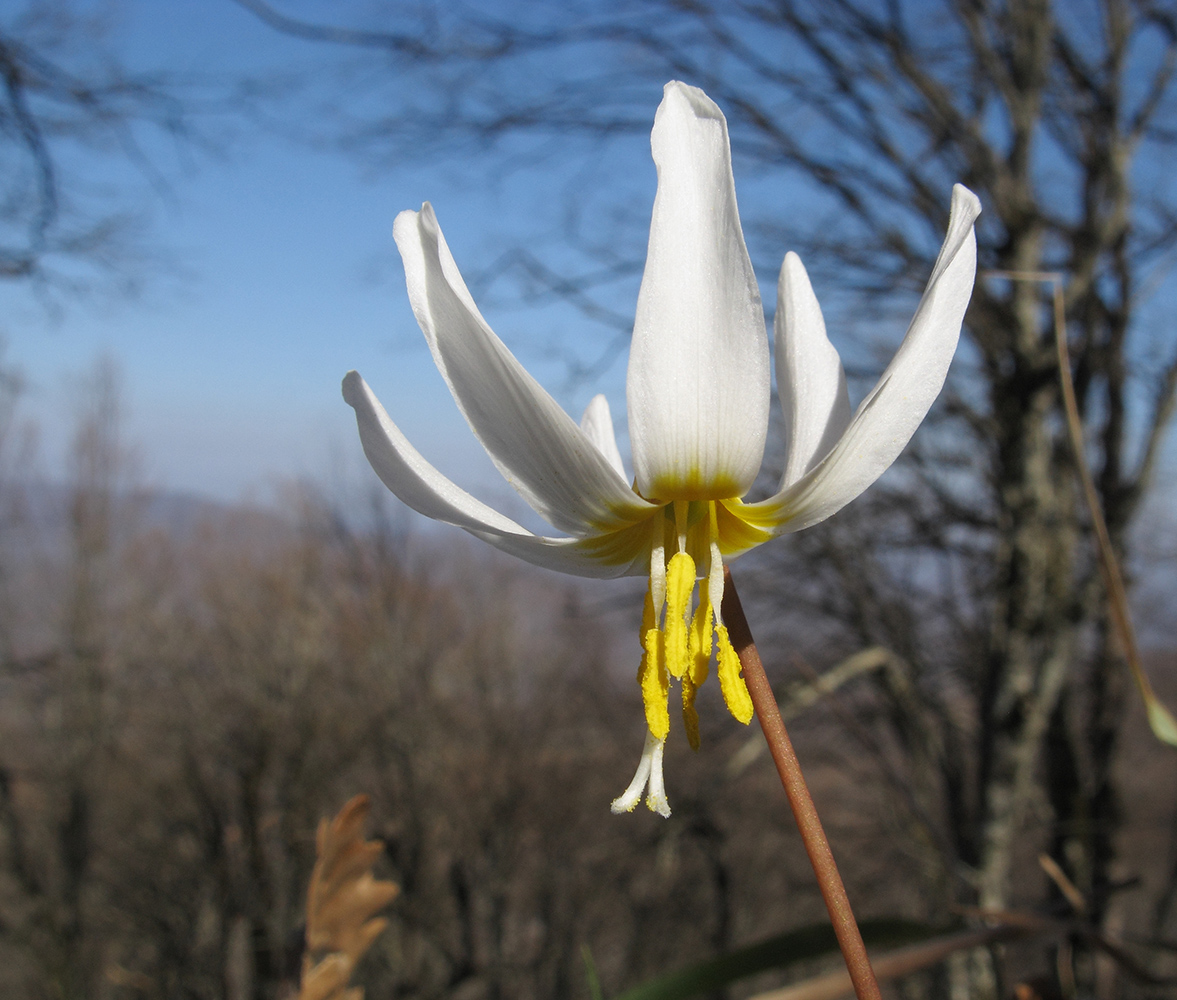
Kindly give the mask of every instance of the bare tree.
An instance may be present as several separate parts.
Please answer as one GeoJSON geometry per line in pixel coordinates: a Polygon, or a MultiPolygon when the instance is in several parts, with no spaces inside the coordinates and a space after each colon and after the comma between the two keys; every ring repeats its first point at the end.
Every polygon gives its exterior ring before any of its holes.
{"type": "Polygon", "coordinates": [[[106,43],[115,12],[65,0],[27,0],[0,13],[0,220],[0,280],[31,282],[44,291],[76,293],[112,285],[121,289],[133,287],[151,260],[143,241],[146,200],[168,187],[154,144],[160,136],[172,139],[178,146],[191,147],[198,136],[192,125],[197,83],[163,70],[143,71],[129,69],[106,43]],[[112,166],[142,183],[111,182],[112,166]]]}
{"type": "MultiPolygon", "coordinates": [[[[791,247],[877,314],[914,291],[943,231],[950,183],[961,180],[982,196],[981,276],[967,323],[968,341],[941,417],[885,491],[791,550],[833,588],[816,597],[862,641],[884,642],[899,653],[906,673],[879,682],[883,726],[906,757],[908,802],[933,828],[945,903],[1002,907],[1045,897],[1047,882],[1015,879],[1025,857],[1046,848],[1066,867],[1100,922],[1115,905],[1115,839],[1120,815],[1113,767],[1126,697],[1123,666],[1108,634],[1088,523],[1078,497],[1061,411],[1050,315],[1041,287],[1018,276],[1047,271],[1064,274],[1067,329],[1091,461],[1114,544],[1123,557],[1155,467],[1177,388],[1177,353],[1170,329],[1149,340],[1144,319],[1177,244],[1177,199],[1168,165],[1177,149],[1177,7],[1161,0],[824,0],[644,1],[559,5],[519,2],[492,11],[448,4],[444,14],[415,9],[362,29],[299,22],[271,0],[238,0],[280,31],[356,50],[384,110],[344,122],[348,144],[378,161],[397,150],[463,142],[491,144],[519,135],[612,137],[647,132],[658,84],[674,76],[703,87],[726,111],[738,160],[793,180],[809,193],[811,210],[748,220],[758,246],[791,247]]],[[[550,281],[555,290],[591,303],[594,284],[639,268],[642,247],[636,239],[619,252],[614,240],[596,269],[550,281]]],[[[996,994],[991,973],[973,995],[996,994]]]]}
{"type": "MultiPolygon", "coordinates": [[[[316,818],[360,787],[371,790],[388,873],[403,887],[390,926],[360,971],[370,995],[587,997],[580,950],[587,942],[610,994],[765,926],[817,916],[821,900],[797,878],[805,863],[769,800],[772,776],[751,769],[730,785],[720,777],[730,749],[744,737],[733,724],[715,723],[709,756],[676,750],[683,786],[672,822],[647,814],[628,824],[609,823],[607,806],[641,723],[633,690],[609,677],[604,632],[575,589],[562,592],[527,568],[383,531],[359,533],[312,497],[285,519],[256,512],[220,512],[185,540],[151,527],[132,535],[112,529],[84,558],[102,557],[102,589],[91,595],[85,643],[77,644],[70,615],[52,651],[6,676],[0,720],[0,984],[21,999],[118,996],[274,999],[287,996],[295,976],[316,818]]],[[[86,480],[99,494],[112,477],[108,439],[86,480]]],[[[59,578],[61,605],[76,601],[76,555],[59,578]]]]}

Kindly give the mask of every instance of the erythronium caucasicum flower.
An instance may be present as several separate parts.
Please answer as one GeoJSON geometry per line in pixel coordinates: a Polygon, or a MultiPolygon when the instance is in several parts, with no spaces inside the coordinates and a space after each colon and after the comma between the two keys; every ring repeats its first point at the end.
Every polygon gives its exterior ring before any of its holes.
{"type": "Polygon", "coordinates": [[[638,771],[612,811],[631,811],[648,787],[647,806],[669,816],[661,761],[670,726],[668,699],[672,679],[679,683],[687,739],[698,748],[695,693],[707,676],[714,646],[720,690],[733,716],[747,724],[754,710],[720,612],[724,561],[779,535],[806,528],[830,516],[870,486],[901,452],[942,387],[972,290],[976,256],[973,223],[980,210],[978,199],[961,185],[954,188],[947,235],[905,338],[883,375],[852,416],[840,357],[828,339],[818,303],[798,256],[789,252],[781,268],[775,324],[776,371],[788,450],[778,493],[756,503],[742,501],[761,467],[769,417],[769,351],[760,296],[738,218],[726,122],[718,107],[701,90],[671,81],[656,115],[651,143],[658,174],[646,265],[638,299],[627,378],[627,400],[634,480],[628,485],[605,397],[593,398],[578,426],[517,361],[482,318],[454,262],[430,205],[398,215],[394,228],[414,313],[460,410],[502,474],[533,508],[566,537],[540,537],[493,510],[443,476],[412,447],[357,372],[347,374],[342,391],[355,412],[365,453],[383,483],[405,503],[428,517],[456,525],[498,548],[540,566],[588,577],[648,575],[639,674],[648,732],[638,771]]]}

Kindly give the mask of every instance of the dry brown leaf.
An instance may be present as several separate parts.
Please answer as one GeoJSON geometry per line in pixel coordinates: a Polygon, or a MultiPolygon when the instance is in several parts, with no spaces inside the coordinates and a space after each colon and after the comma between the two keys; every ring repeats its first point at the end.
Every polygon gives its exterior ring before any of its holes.
{"type": "Polygon", "coordinates": [[[356,796],[348,802],[332,821],[322,820],[317,831],[317,860],[311,876],[308,892],[306,946],[298,1000],[363,1000],[363,989],[347,987],[355,965],[387,925],[387,921],[372,916],[396,896],[399,890],[394,883],[375,879],[371,870],[384,848],[380,841],[363,841],[363,828],[370,806],[367,796],[356,796]]]}

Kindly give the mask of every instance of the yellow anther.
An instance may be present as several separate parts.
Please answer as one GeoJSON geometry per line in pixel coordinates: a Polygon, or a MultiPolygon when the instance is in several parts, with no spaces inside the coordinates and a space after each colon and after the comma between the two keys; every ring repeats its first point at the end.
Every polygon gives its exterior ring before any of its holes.
{"type": "Polygon", "coordinates": [[[700,748],[699,718],[695,706],[695,700],[697,689],[688,671],[682,678],[682,709],[684,725],[690,748],[696,751],[700,748]]]}
{"type": "Polygon", "coordinates": [[[652,594],[652,583],[647,588],[643,608],[642,621],[639,634],[639,642],[642,647],[643,651],[637,672],[637,682],[641,685],[646,672],[647,659],[646,648],[646,637],[651,629],[656,629],[656,622],[652,594]]]}
{"type": "Polygon", "coordinates": [[[666,671],[662,632],[653,627],[644,633],[644,651],[638,677],[641,688],[648,728],[655,738],[663,740],[669,735],[669,717],[667,700],[669,688],[669,679],[666,671]]]}
{"type": "Polygon", "coordinates": [[[689,633],[688,656],[690,663],[689,677],[692,685],[696,689],[702,686],[708,675],[712,646],[712,610],[709,598],[709,582],[705,579],[699,582],[699,603],[692,619],[689,633]]]}
{"type": "Polygon", "coordinates": [[[707,676],[712,645],[711,622],[711,610],[707,595],[707,581],[700,582],[700,600],[691,622],[688,639],[688,656],[689,666],[682,678],[683,721],[690,746],[694,750],[698,750],[700,745],[699,720],[695,705],[697,691],[707,676]]]}
{"type": "Polygon", "coordinates": [[[737,655],[731,643],[726,626],[717,624],[715,632],[718,639],[717,672],[723,697],[732,715],[739,721],[745,724],[749,723],[754,713],[754,708],[745,682],[741,674],[741,666],[737,655]]]}
{"type": "Polygon", "coordinates": [[[667,571],[666,615],[664,624],[666,667],[674,677],[681,678],[688,668],[688,650],[687,617],[691,595],[695,584],[695,567],[693,559],[684,551],[679,551],[671,558],[667,571]]]}

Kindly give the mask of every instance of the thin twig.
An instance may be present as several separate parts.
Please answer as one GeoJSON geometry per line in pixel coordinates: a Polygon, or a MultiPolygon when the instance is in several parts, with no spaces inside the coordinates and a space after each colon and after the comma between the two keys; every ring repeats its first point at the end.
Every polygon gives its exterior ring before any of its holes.
{"type": "MultiPolygon", "coordinates": [[[[876,959],[877,973],[884,981],[901,978],[940,962],[955,952],[1029,936],[1036,933],[1023,927],[1001,926],[962,931],[879,954],[876,959]]],[[[847,995],[851,988],[851,982],[842,971],[820,975],[792,985],[755,995],[751,1000],[836,1000],[847,995]]],[[[1044,926],[1044,933],[1053,930],[1044,926]]]]}
{"type": "MultiPolygon", "coordinates": [[[[787,722],[852,680],[864,674],[887,666],[895,656],[882,646],[872,646],[854,653],[820,675],[786,689],[777,706],[783,719],[787,722]]],[[[727,778],[734,779],[759,758],[766,748],[758,736],[752,735],[731,757],[726,766],[727,778]]]]}
{"type": "Polygon", "coordinates": [[[1083,428],[1073,384],[1066,332],[1065,304],[1062,272],[1049,271],[984,271],[984,276],[1051,285],[1055,342],[1064,410],[1077,473],[1089,512],[1097,544],[1098,560],[1107,593],[1109,615],[1123,655],[1144,702],[1150,726],[1157,738],[1177,747],[1177,721],[1156,695],[1144,670],[1136,640],[1125,586],[1117,557],[1111,541],[1099,496],[1087,462],[1083,428]]]}
{"type": "Polygon", "coordinates": [[[1177,730],[1172,717],[1156,696],[1142,665],[1129,608],[1126,590],[1099,499],[1086,459],[1082,425],[1073,386],[1066,334],[1062,281],[1057,275],[1053,284],[1053,297],[1056,344],[1062,391],[1071,441],[1078,473],[1098,543],[1099,562],[1108,596],[1110,613],[1122,650],[1145,704],[1151,726],[1157,736],[1172,744],[1177,740],[1177,730]]]}
{"type": "Polygon", "coordinates": [[[1038,862],[1043,871],[1048,875],[1076,913],[1083,916],[1087,911],[1086,901],[1078,889],[1056,861],[1047,854],[1041,852],[1038,857],[1038,862]]]}
{"type": "Polygon", "coordinates": [[[858,1000],[881,1000],[881,994],[860,932],[828,842],[750,631],[748,623],[729,571],[725,569],[724,591],[721,612],[740,662],[751,698],[819,885],[858,1000]]]}

